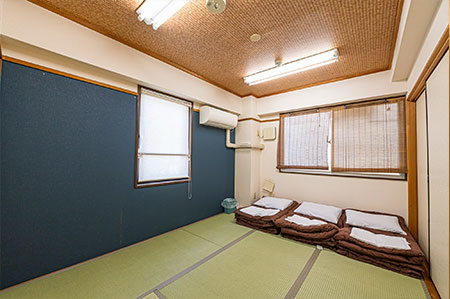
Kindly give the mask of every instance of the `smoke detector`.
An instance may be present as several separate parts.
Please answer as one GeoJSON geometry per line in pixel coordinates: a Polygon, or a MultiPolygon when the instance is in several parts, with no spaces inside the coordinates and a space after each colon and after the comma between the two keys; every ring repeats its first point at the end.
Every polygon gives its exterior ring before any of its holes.
{"type": "Polygon", "coordinates": [[[206,0],[206,5],[209,11],[214,14],[218,14],[222,13],[225,9],[226,5],[226,0],[206,0]]]}

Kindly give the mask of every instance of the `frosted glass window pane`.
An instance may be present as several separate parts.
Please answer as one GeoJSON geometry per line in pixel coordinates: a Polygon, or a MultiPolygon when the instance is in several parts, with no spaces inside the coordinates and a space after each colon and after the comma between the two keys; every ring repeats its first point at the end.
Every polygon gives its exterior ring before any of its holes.
{"type": "Polygon", "coordinates": [[[140,143],[139,152],[144,153],[182,154],[189,154],[189,136],[190,124],[189,117],[190,108],[184,105],[162,99],[141,93],[140,132],[140,143]]]}
{"type": "Polygon", "coordinates": [[[185,178],[189,178],[189,161],[188,157],[184,156],[155,156],[145,155],[139,158],[139,182],[173,179],[185,178]]]}

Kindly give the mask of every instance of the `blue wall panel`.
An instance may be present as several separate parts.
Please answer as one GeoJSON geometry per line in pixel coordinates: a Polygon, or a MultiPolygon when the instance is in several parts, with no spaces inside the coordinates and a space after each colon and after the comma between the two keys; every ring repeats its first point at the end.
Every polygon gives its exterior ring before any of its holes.
{"type": "Polygon", "coordinates": [[[187,183],[160,186],[138,189],[134,189],[134,165],[136,122],[136,97],[128,94],[8,62],[3,62],[0,100],[1,142],[1,289],[145,239],[220,212],[220,200],[234,195],[234,151],[225,147],[225,134],[223,130],[198,125],[198,113],[194,111],[193,142],[192,187],[193,197],[189,201],[187,183]]]}

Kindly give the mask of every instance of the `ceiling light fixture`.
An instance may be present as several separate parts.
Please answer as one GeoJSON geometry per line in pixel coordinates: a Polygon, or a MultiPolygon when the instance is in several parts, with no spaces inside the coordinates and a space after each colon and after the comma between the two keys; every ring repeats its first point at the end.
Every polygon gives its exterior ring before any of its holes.
{"type": "Polygon", "coordinates": [[[338,55],[338,51],[336,47],[335,49],[330,50],[303,58],[294,61],[279,65],[269,69],[256,73],[246,76],[242,79],[250,86],[293,74],[304,71],[339,61],[338,55]]]}
{"type": "Polygon", "coordinates": [[[185,5],[190,0],[145,0],[141,5],[136,11],[138,15],[138,20],[143,21],[148,25],[152,25],[153,29],[156,30],[166,21],[185,5]]]}

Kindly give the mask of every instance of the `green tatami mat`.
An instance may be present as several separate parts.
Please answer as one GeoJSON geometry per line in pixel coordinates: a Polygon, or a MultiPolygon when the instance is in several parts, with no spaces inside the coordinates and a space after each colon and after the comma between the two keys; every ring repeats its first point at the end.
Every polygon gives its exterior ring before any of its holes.
{"type": "Polygon", "coordinates": [[[38,299],[43,298],[85,299],[106,298],[110,299],[115,298],[135,298],[154,286],[162,282],[220,248],[212,243],[183,230],[176,230],[107,256],[89,262],[78,267],[30,283],[7,291],[0,294],[0,298],[38,299]]]}
{"type": "Polygon", "coordinates": [[[417,298],[427,298],[420,281],[421,280],[412,278],[365,263],[348,258],[327,250],[323,250],[314,264],[311,270],[295,298],[344,298],[348,299],[373,298],[406,298],[410,299],[417,298]]]}
{"type": "Polygon", "coordinates": [[[148,295],[144,298],[147,299],[159,299],[159,297],[154,293],[152,293],[148,295]]]}
{"type": "Polygon", "coordinates": [[[219,298],[284,298],[314,250],[314,247],[292,242],[267,234],[256,231],[252,234],[191,272],[159,291],[167,298],[206,298],[210,299],[219,298]]]}
{"type": "Polygon", "coordinates": [[[183,227],[183,229],[193,234],[210,241],[222,247],[248,232],[251,229],[249,228],[235,224],[234,214],[219,214],[219,215],[197,222],[187,226],[183,227]]]}

